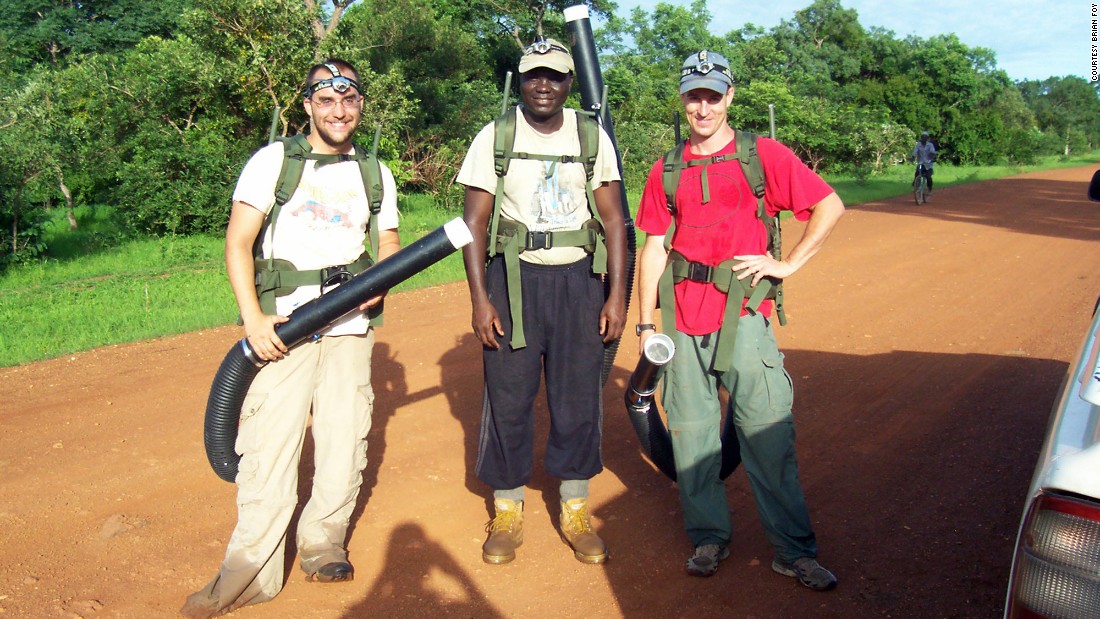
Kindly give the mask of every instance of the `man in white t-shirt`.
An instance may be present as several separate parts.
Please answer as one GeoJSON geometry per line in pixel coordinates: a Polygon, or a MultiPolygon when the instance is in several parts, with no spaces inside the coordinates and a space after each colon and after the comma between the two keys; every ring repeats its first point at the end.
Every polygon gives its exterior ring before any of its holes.
{"type": "Polygon", "coordinates": [[[625,230],[620,198],[620,179],[614,147],[605,131],[573,110],[562,109],[573,82],[574,63],[568,49],[553,39],[541,39],[526,49],[519,63],[522,104],[514,111],[515,129],[510,153],[526,155],[509,159],[499,194],[494,145],[498,134],[492,122],[475,137],[457,178],[466,188],[464,216],[475,240],[463,250],[473,309],[472,327],[483,347],[485,394],[477,467],[478,477],[493,489],[495,512],[483,550],[483,560],[494,565],[512,561],[522,540],[522,507],[533,459],[534,404],[543,372],[551,424],[545,456],[545,470],[560,481],[562,536],[582,563],[603,563],[608,555],[606,546],[591,528],[588,501],[588,480],[601,471],[601,371],[605,344],[620,338],[625,320],[625,230]],[[581,135],[587,144],[598,143],[589,181],[581,135]],[[499,220],[493,224],[494,202],[499,201],[499,220]],[[603,275],[604,261],[610,292],[605,294],[603,275]],[[500,234],[489,239],[489,227],[500,234]]]}
{"type": "Polygon", "coordinates": [[[923,173],[927,181],[928,190],[925,198],[930,200],[933,187],[933,166],[937,157],[936,147],[932,141],[930,141],[930,136],[928,131],[923,131],[920,135],[919,141],[915,144],[911,159],[918,164],[924,166],[915,170],[914,180],[916,180],[918,174],[923,173]]]}
{"type": "MultiPolygon", "coordinates": [[[[309,151],[322,159],[306,159],[301,179],[290,198],[279,208],[276,221],[264,225],[273,206],[287,143],[280,140],[256,152],[243,170],[236,187],[226,237],[226,267],[248,341],[256,355],[268,363],[257,374],[244,401],[235,449],[241,456],[238,475],[238,519],[218,574],[202,589],[189,597],[181,613],[203,619],[274,598],[283,587],[285,537],[297,504],[298,466],[311,409],[314,450],[314,474],[311,496],[298,519],[296,543],[301,567],[311,581],[332,582],[351,580],[354,574],[345,546],[347,530],[362,480],[373,401],[370,364],[375,334],[364,311],[380,304],[384,295],[371,299],[312,339],[289,350],[274,331],[296,307],[322,294],[322,284],[339,285],[331,281],[303,285],[275,299],[275,313],[264,313],[257,295],[254,243],[263,231],[262,257],[288,261],[298,273],[348,273],[344,265],[363,264],[371,213],[358,161],[325,156],[357,154],[352,140],[360,121],[363,100],[356,70],[345,61],[332,59],[310,68],[303,93],[303,106],[310,119],[309,151]]],[[[383,199],[378,218],[377,260],[385,259],[399,250],[396,189],[392,173],[382,164],[383,199]]]]}

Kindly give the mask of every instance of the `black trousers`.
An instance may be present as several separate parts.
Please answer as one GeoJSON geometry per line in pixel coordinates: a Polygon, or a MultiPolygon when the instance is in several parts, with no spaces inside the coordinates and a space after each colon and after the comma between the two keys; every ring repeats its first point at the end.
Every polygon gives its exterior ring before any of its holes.
{"type": "Polygon", "coordinates": [[[476,473],[482,481],[497,490],[525,486],[531,477],[534,448],[534,405],[544,373],[550,422],[544,464],[549,475],[561,480],[586,480],[602,471],[602,411],[600,378],[605,348],[599,330],[599,315],[606,298],[602,280],[591,272],[591,259],[560,266],[545,266],[521,262],[523,317],[527,347],[513,351],[509,344],[512,334],[504,260],[498,256],[487,266],[486,281],[489,297],[502,321],[505,333],[498,339],[500,349],[483,351],[485,391],[476,473]]]}

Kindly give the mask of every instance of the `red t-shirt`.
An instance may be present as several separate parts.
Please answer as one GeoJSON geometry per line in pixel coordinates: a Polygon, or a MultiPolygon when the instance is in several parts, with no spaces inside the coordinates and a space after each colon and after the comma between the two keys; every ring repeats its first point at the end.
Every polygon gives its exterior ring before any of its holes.
{"type": "MultiPolygon", "coordinates": [[[[705,165],[709,181],[710,203],[702,204],[702,165],[682,169],[676,196],[677,218],[671,247],[692,261],[715,265],[739,255],[757,255],[766,253],[768,239],[766,230],[756,213],[756,200],[737,159],[705,165]]],[[[811,208],[834,190],[785,146],[770,138],[758,137],[757,147],[766,178],[765,205],[769,214],[776,217],[781,210],[790,210],[799,221],[808,220],[811,208]]],[[[675,286],[677,329],[689,335],[702,335],[717,331],[721,326],[727,296],[711,284],[684,279],[675,286]]],[[[641,200],[636,223],[638,228],[651,235],[666,235],[671,220],[663,185],[663,158],[651,168],[641,200]]],[[[736,153],[735,140],[731,140],[717,155],[736,153]]],[[[768,299],[758,309],[770,317],[773,303],[768,299]]],[[[708,158],[695,155],[685,148],[684,161],[708,158]]]]}

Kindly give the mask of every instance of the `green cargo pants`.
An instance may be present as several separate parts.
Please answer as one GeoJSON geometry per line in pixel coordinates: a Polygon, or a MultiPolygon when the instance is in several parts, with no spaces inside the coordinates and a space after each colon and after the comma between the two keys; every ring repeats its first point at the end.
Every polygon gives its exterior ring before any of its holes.
{"type": "Polygon", "coordinates": [[[725,485],[719,477],[721,462],[719,384],[731,394],[727,413],[733,416],[742,462],[753,492],[761,523],[775,549],[777,559],[788,562],[804,556],[817,557],[816,542],[797,472],[792,409],[793,387],[768,321],[760,314],[740,317],[731,370],[719,374],[711,371],[717,335],[689,336],[674,330],[670,333],[677,350],[667,369],[662,397],[672,443],[679,491],[687,533],[693,545],[730,544],[732,527],[725,485]]]}

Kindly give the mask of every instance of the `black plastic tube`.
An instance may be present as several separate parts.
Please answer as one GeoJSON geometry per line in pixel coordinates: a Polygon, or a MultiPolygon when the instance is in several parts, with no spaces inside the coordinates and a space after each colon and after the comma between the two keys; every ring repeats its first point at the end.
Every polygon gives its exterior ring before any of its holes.
{"type": "MultiPolygon", "coordinates": [[[[288,348],[296,346],[345,315],[357,309],[361,303],[391,288],[442,259],[472,241],[470,233],[461,218],[456,218],[351,279],[335,289],[299,307],[289,316],[289,320],[275,327],[276,333],[288,348]]],[[[235,449],[241,407],[251,382],[266,363],[257,357],[246,339],[242,339],[227,353],[213,381],[204,420],[204,442],[209,463],[217,475],[225,481],[234,482],[240,458],[235,449]]]]}
{"type": "Polygon", "coordinates": [[[670,438],[659,413],[654,406],[654,394],[667,363],[671,360],[675,353],[675,347],[671,339],[663,334],[655,334],[648,338],[637,365],[628,382],[624,397],[629,418],[643,450],[657,468],[672,480],[677,478],[670,438]]]}
{"type": "MultiPolygon", "coordinates": [[[[629,380],[624,396],[628,416],[644,452],[658,469],[673,481],[677,479],[673,450],[669,433],[654,404],[654,393],[667,365],[676,352],[672,339],[663,334],[655,334],[648,338],[636,367],[629,380]]],[[[721,437],[721,448],[722,460],[719,475],[724,480],[736,469],[740,462],[739,444],[731,415],[727,414],[721,437]]]]}
{"type": "MultiPolygon", "coordinates": [[[[611,115],[604,99],[604,84],[597,54],[587,6],[582,4],[569,7],[564,10],[566,27],[571,39],[571,53],[573,57],[583,110],[596,113],[601,125],[615,146],[615,155],[619,173],[622,178],[623,165],[616,140],[611,115]]],[[[636,232],[630,211],[624,182],[620,182],[620,197],[626,234],[625,297],[628,310],[633,287],[636,257],[636,232]]],[[[601,384],[606,384],[620,343],[618,339],[605,346],[604,362],[601,371],[601,384]]]]}

